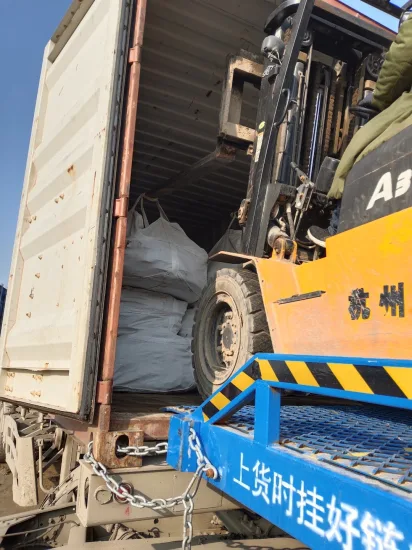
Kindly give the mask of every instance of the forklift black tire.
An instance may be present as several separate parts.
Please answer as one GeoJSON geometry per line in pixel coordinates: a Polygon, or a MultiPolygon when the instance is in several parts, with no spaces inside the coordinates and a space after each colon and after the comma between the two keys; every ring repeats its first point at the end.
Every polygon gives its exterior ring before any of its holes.
{"type": "Polygon", "coordinates": [[[223,269],[218,271],[215,277],[205,289],[198,303],[193,330],[192,348],[194,373],[198,389],[204,399],[220,388],[250,357],[259,352],[272,352],[273,350],[258,279],[256,274],[248,270],[223,269]]]}

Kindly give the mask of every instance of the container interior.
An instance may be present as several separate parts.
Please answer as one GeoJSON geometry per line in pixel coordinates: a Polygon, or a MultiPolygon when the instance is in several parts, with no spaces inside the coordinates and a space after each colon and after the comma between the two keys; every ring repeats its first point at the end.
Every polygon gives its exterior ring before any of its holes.
{"type": "MultiPolygon", "coordinates": [[[[264,35],[263,28],[266,18],[275,7],[275,3],[263,0],[254,2],[187,0],[153,0],[148,2],[142,59],[142,64],[130,205],[143,192],[149,193],[161,186],[160,201],[170,220],[178,222],[190,238],[208,251],[221,236],[229,223],[231,212],[236,211],[245,195],[251,158],[238,152],[236,161],[203,179],[170,191],[168,187],[174,177],[216,149],[222,88],[227,65],[227,56],[237,54],[243,49],[258,55],[264,35]]],[[[242,122],[249,127],[255,127],[258,90],[248,86],[244,97],[242,122]]]]}
{"type": "MultiPolygon", "coordinates": [[[[224,233],[231,219],[231,213],[237,210],[246,193],[251,157],[238,151],[235,162],[202,179],[170,191],[168,186],[177,175],[216,149],[220,107],[228,55],[238,54],[242,49],[258,55],[264,35],[263,28],[267,16],[276,6],[275,2],[260,0],[253,3],[232,1],[204,0],[150,0],[147,7],[133,164],[129,206],[143,193],[153,194],[154,190],[163,187],[158,199],[170,220],[179,223],[189,237],[208,252],[224,233]]],[[[123,394],[115,393],[113,403],[115,411],[135,415],[153,413],[166,405],[183,403],[194,404],[201,402],[197,392],[183,395],[123,394]]],[[[248,85],[243,97],[242,124],[255,128],[258,90],[248,85]]],[[[155,220],[157,210],[147,203],[145,207],[150,222],[155,220]]]]}

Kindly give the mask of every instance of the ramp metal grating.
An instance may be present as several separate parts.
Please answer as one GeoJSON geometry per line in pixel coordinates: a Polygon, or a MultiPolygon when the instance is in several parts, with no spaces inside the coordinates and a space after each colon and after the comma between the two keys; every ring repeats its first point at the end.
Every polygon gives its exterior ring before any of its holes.
{"type": "MultiPolygon", "coordinates": [[[[412,413],[405,410],[376,406],[290,406],[286,405],[281,407],[281,432],[280,445],[296,452],[308,455],[317,460],[343,468],[357,474],[361,474],[412,493],[412,413]]],[[[226,425],[248,435],[253,437],[254,415],[254,406],[245,406],[232,416],[226,425]]],[[[174,412],[193,412],[193,407],[170,409],[174,412]]]]}

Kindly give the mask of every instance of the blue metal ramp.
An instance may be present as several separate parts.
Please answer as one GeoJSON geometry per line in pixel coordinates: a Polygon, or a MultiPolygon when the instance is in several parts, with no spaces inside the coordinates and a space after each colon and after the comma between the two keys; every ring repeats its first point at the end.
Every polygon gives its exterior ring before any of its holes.
{"type": "MultiPolygon", "coordinates": [[[[411,372],[412,363],[405,361],[384,361],[348,358],[318,358],[267,355],[255,357],[228,381],[226,387],[237,386],[235,379],[243,374],[250,377],[244,389],[232,397],[221,398],[229,393],[224,387],[198,408],[171,409],[178,414],[171,422],[168,461],[175,469],[192,472],[196,470],[196,459],[188,444],[189,429],[194,428],[199,437],[205,454],[218,471],[218,478],[209,482],[249,509],[262,516],[312,548],[386,550],[412,550],[412,416],[409,390],[405,384],[411,372]],[[279,390],[292,387],[297,391],[311,391],[336,397],[356,393],[360,404],[331,406],[282,406],[279,390]],[[326,388],[320,384],[308,390],[308,384],[297,384],[296,379],[311,381],[305,368],[311,372],[328,369],[334,373],[341,387],[326,388]],[[266,365],[283,362],[290,371],[287,382],[280,381],[283,365],[271,375],[266,365]],[[347,365],[349,374],[354,367],[361,378],[354,376],[351,380],[334,365],[347,365]],[[385,393],[382,382],[390,374],[403,395],[389,383],[385,393]],[[259,365],[264,360],[266,376],[273,378],[264,380],[259,365]],[[382,401],[393,404],[395,399],[398,407],[381,406],[382,401]],[[350,387],[350,392],[342,388],[344,384],[350,387]],[[362,367],[371,367],[362,372],[362,367]],[[303,370],[298,372],[299,363],[303,370]]],[[[319,383],[318,375],[314,374],[312,383],[319,383]]]]}

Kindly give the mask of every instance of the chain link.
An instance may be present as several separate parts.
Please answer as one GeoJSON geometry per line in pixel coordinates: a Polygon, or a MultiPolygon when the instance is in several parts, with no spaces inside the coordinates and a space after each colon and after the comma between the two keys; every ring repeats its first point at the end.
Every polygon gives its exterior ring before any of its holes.
{"type": "MultiPolygon", "coordinates": [[[[87,453],[83,457],[85,461],[91,465],[94,473],[104,480],[108,489],[115,495],[131,505],[138,508],[149,508],[153,510],[163,510],[172,508],[179,505],[183,505],[184,509],[183,518],[183,529],[182,550],[191,550],[191,543],[193,535],[193,525],[192,520],[193,516],[194,504],[193,500],[198,490],[200,484],[202,473],[206,473],[207,477],[217,479],[218,474],[216,469],[202,452],[200,441],[194,429],[190,427],[189,442],[190,449],[195,452],[197,459],[197,469],[186,490],[182,495],[175,497],[164,499],[159,498],[148,500],[143,496],[129,491],[128,487],[118,481],[108,473],[106,467],[95,459],[92,453],[93,441],[89,444],[87,453]]],[[[117,452],[123,453],[129,456],[140,456],[159,455],[167,453],[168,446],[167,442],[162,442],[153,447],[140,446],[138,447],[117,447],[117,452]]]]}
{"type": "Polygon", "coordinates": [[[168,446],[168,442],[161,442],[152,447],[146,446],[137,446],[135,447],[131,446],[123,447],[117,446],[117,453],[126,455],[131,456],[139,457],[160,455],[167,454],[168,446]]]}
{"type": "Polygon", "coordinates": [[[218,473],[216,469],[210,462],[207,457],[203,453],[201,447],[200,441],[194,429],[190,427],[189,442],[190,449],[196,452],[198,469],[200,468],[200,472],[205,472],[209,478],[216,479],[218,478],[218,473]]]}

